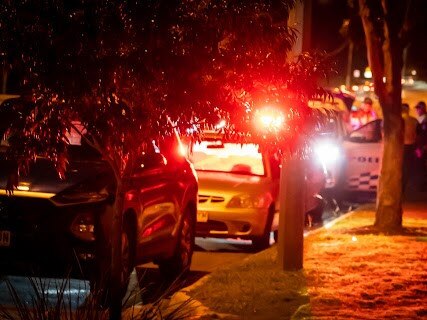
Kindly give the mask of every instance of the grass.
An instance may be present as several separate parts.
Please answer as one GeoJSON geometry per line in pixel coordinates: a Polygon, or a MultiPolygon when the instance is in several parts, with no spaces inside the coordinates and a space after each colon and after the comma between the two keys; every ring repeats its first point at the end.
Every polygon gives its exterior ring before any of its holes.
{"type": "Polygon", "coordinates": [[[243,261],[227,267],[210,275],[203,284],[190,290],[188,294],[214,312],[232,314],[244,319],[418,319],[427,316],[427,277],[426,273],[427,255],[427,243],[418,239],[427,237],[427,213],[420,212],[413,208],[406,208],[404,216],[404,229],[402,234],[389,236],[376,232],[371,226],[374,220],[374,210],[369,209],[358,211],[329,228],[305,237],[304,250],[304,270],[297,272],[283,272],[277,262],[277,249],[276,245],[243,261]]]}
{"type": "Polygon", "coordinates": [[[250,257],[244,262],[231,266],[219,272],[212,274],[201,286],[190,292],[191,296],[213,310],[223,313],[239,315],[253,319],[278,319],[278,314],[284,319],[289,319],[296,312],[310,313],[302,307],[309,303],[309,297],[304,272],[283,272],[277,264],[277,251],[274,247],[250,257]]]}

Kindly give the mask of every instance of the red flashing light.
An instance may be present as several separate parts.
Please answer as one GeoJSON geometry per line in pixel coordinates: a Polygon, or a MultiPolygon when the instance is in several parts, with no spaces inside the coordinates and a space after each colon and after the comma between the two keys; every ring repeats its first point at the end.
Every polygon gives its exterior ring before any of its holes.
{"type": "Polygon", "coordinates": [[[284,124],[285,120],[285,118],[282,112],[276,109],[269,107],[265,107],[255,113],[255,125],[257,126],[261,125],[264,129],[274,130],[278,130],[282,128],[284,124]]]}
{"type": "Polygon", "coordinates": [[[133,200],[135,196],[133,193],[126,193],[125,197],[126,201],[133,201],[133,200]]]}

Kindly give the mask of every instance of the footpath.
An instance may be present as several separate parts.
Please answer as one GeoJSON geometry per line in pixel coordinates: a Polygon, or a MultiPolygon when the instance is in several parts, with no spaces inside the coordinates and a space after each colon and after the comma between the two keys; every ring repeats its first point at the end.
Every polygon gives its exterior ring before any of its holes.
{"type": "Polygon", "coordinates": [[[175,294],[168,305],[173,308],[184,304],[190,319],[427,319],[427,203],[416,202],[404,204],[403,229],[401,233],[394,235],[379,234],[373,227],[375,214],[373,205],[363,206],[356,210],[345,215],[336,222],[308,235],[304,241],[304,269],[297,272],[286,272],[281,269],[277,261],[277,249],[275,245],[236,264],[227,266],[203,278],[193,285],[175,294]]]}

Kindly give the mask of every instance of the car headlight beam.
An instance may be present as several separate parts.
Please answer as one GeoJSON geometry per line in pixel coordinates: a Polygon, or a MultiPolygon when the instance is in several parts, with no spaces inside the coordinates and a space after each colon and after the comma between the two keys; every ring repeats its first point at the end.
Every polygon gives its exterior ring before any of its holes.
{"type": "Polygon", "coordinates": [[[332,143],[320,143],[315,146],[314,150],[315,154],[319,160],[322,164],[329,164],[334,163],[338,161],[341,155],[340,154],[340,150],[337,145],[336,145],[332,143]]]}

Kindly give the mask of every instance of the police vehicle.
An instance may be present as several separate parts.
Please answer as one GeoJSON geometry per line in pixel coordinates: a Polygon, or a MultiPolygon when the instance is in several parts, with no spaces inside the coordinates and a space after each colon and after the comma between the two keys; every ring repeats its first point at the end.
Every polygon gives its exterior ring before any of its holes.
{"type": "MultiPolygon", "coordinates": [[[[328,175],[327,183],[324,189],[329,189],[330,193],[335,195],[339,191],[354,192],[376,192],[378,186],[382,157],[382,119],[376,119],[353,131],[346,133],[342,130],[335,130],[336,133],[333,139],[326,139],[318,141],[316,146],[318,155],[323,162],[325,171],[328,175]]],[[[337,111],[341,116],[334,118],[332,124],[343,127],[349,128],[347,119],[349,114],[348,106],[359,105],[367,93],[363,91],[348,104],[346,109],[343,105],[341,96],[334,95],[334,101],[333,105],[321,102],[311,107],[337,111]]],[[[403,83],[402,97],[402,101],[409,104],[412,108],[418,101],[427,101],[427,83],[420,81],[407,81],[403,83]]],[[[377,100],[371,92],[374,103],[375,110],[380,118],[382,114],[377,100]]],[[[415,116],[414,110],[412,109],[412,115],[415,116]]]]}
{"type": "Polygon", "coordinates": [[[379,176],[381,165],[382,141],[382,133],[381,129],[382,123],[382,119],[376,119],[353,131],[343,140],[342,147],[345,159],[342,170],[342,185],[345,190],[350,191],[376,191],[378,184],[379,176]]]}
{"type": "MultiPolygon", "coordinates": [[[[378,185],[382,147],[382,134],[381,132],[382,120],[378,119],[368,123],[353,131],[350,130],[347,122],[348,111],[342,108],[338,109],[336,108],[332,109],[326,105],[328,112],[327,116],[329,128],[323,125],[322,133],[315,139],[313,148],[319,161],[320,159],[326,178],[326,182],[323,194],[329,197],[336,198],[343,191],[366,191],[375,192],[378,185]]],[[[325,103],[321,105],[325,108],[325,103]]]]}

